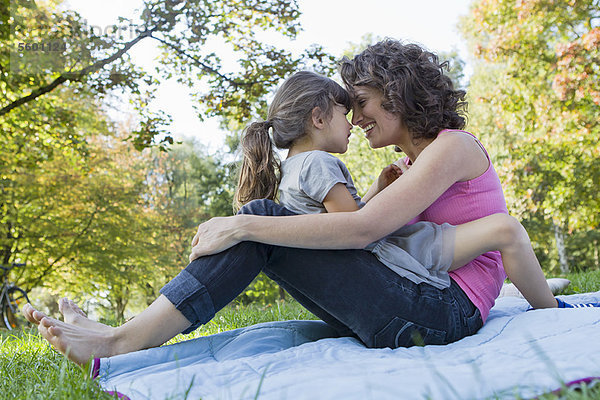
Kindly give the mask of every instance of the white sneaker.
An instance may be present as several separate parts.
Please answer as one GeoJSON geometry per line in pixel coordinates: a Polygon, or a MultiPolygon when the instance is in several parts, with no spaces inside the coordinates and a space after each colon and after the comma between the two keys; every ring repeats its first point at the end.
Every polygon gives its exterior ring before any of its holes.
{"type": "MultiPolygon", "coordinates": [[[[567,279],[561,278],[551,278],[546,280],[549,287],[554,296],[555,295],[560,294],[563,290],[567,288],[571,282],[567,279]]],[[[516,297],[525,298],[516,287],[513,283],[507,284],[506,282],[502,287],[500,293],[498,297],[516,297]]]]}
{"type": "Polygon", "coordinates": [[[561,278],[551,278],[546,280],[550,289],[553,294],[555,295],[559,294],[570,285],[571,281],[567,279],[561,278]]]}

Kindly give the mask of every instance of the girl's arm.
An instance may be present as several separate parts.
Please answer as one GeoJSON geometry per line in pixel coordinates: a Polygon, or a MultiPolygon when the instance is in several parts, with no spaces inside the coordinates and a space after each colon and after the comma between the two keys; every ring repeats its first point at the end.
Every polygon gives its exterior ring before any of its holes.
{"type": "Polygon", "coordinates": [[[328,213],[339,212],[348,212],[357,211],[359,208],[355,200],[350,193],[345,185],[341,183],[336,183],[329,191],[323,201],[323,205],[326,209],[328,213]]]}
{"type": "Polygon", "coordinates": [[[465,134],[449,132],[440,136],[424,149],[408,171],[404,173],[385,190],[381,192],[361,209],[353,212],[340,212],[281,217],[245,215],[214,218],[200,225],[192,243],[193,247],[190,259],[222,251],[242,241],[253,241],[282,246],[317,249],[359,249],[401,227],[428,207],[455,182],[472,179],[484,173],[489,161],[471,136],[465,134]]]}

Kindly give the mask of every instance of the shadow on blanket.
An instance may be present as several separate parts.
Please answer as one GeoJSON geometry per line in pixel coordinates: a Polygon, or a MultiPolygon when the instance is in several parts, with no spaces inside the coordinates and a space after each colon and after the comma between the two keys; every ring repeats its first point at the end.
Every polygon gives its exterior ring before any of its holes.
{"type": "MultiPolygon", "coordinates": [[[[522,299],[506,297],[498,300],[485,325],[477,334],[450,345],[389,349],[367,349],[354,338],[335,338],[335,332],[321,321],[288,321],[261,324],[161,347],[99,360],[98,381],[103,388],[124,393],[132,399],[254,399],[258,393],[258,399],[396,399],[401,398],[468,399],[532,397],[555,390],[565,383],[600,376],[600,308],[540,310],[525,312],[529,305],[522,299]]],[[[562,297],[567,301],[578,302],[600,301],[600,292],[562,297]]]]}

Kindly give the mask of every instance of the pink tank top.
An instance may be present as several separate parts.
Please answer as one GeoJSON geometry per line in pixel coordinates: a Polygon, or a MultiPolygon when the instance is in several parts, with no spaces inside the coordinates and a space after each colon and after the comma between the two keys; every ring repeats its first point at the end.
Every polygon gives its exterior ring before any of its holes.
{"type": "MultiPolygon", "coordinates": [[[[456,130],[443,130],[438,135],[448,131],[463,132],[473,136],[485,153],[489,162],[488,169],[480,176],[471,180],[462,182],[456,182],[449,188],[430,206],[409,223],[421,221],[429,221],[439,224],[446,222],[454,225],[458,225],[496,213],[508,213],[501,184],[489,158],[487,151],[475,136],[468,132],[456,130]]],[[[473,303],[480,311],[483,321],[485,322],[506,277],[499,252],[488,252],[478,257],[464,266],[449,273],[451,277],[463,290],[473,303]]]]}

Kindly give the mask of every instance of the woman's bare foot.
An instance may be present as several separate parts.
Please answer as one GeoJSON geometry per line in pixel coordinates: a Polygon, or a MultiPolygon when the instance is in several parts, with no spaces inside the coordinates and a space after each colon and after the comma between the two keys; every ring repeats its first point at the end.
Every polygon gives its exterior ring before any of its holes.
{"type": "Polygon", "coordinates": [[[44,317],[39,321],[38,328],[39,333],[56,349],[72,361],[82,366],[86,364],[92,357],[108,357],[118,354],[114,349],[114,328],[105,327],[109,329],[98,331],[63,322],[49,317],[44,317]]]}
{"type": "Polygon", "coordinates": [[[96,321],[89,319],[85,313],[74,302],[67,298],[61,298],[58,302],[59,310],[63,316],[64,322],[84,328],[95,330],[108,330],[112,329],[111,327],[96,321]]]}
{"type": "Polygon", "coordinates": [[[29,308],[23,313],[37,323],[40,334],[52,345],[71,360],[81,365],[85,364],[93,357],[107,357],[148,348],[159,346],[190,326],[190,321],[162,294],[158,299],[139,315],[121,326],[113,328],[88,319],[68,302],[63,301],[62,307],[67,317],[72,323],[64,322],[46,316],[29,308]]]}
{"type": "Polygon", "coordinates": [[[31,304],[28,303],[23,306],[21,311],[25,318],[31,323],[38,325],[42,319],[43,318],[47,316],[45,314],[41,312],[36,310],[31,304]]]}

